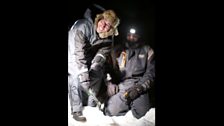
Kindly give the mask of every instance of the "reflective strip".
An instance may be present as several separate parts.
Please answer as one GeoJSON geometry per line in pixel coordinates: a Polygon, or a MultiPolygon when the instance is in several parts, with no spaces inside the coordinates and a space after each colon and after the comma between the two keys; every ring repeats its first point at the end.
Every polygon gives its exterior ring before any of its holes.
{"type": "Polygon", "coordinates": [[[120,65],[119,64],[120,69],[123,69],[125,67],[126,63],[126,57],[127,55],[125,51],[124,51],[120,54],[122,55],[122,59],[120,65]]]}
{"type": "Polygon", "coordinates": [[[101,54],[96,54],[96,56],[100,56],[101,57],[105,60],[106,60],[105,56],[104,56],[101,54]]]}
{"type": "Polygon", "coordinates": [[[107,73],[107,78],[106,79],[107,81],[111,81],[112,79],[110,75],[110,74],[107,73]]]}
{"type": "Polygon", "coordinates": [[[148,52],[148,60],[151,60],[152,56],[154,53],[154,52],[151,48],[148,52]]]}
{"type": "Polygon", "coordinates": [[[71,28],[70,29],[70,30],[73,29],[73,28],[76,24],[78,21],[79,20],[75,21],[75,22],[71,28]]]}

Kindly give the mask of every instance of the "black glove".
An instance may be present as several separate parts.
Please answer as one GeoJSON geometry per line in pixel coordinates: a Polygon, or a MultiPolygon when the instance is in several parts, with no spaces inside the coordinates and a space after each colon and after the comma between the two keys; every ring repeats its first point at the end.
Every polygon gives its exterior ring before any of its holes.
{"type": "Polygon", "coordinates": [[[125,98],[129,101],[131,101],[135,99],[140,96],[143,92],[144,89],[141,85],[137,84],[139,85],[135,85],[131,87],[126,91],[124,95],[125,95],[125,98]]]}
{"type": "Polygon", "coordinates": [[[107,89],[107,93],[109,97],[115,95],[117,92],[118,94],[119,89],[118,85],[114,84],[113,84],[110,82],[108,82],[107,89]]]}

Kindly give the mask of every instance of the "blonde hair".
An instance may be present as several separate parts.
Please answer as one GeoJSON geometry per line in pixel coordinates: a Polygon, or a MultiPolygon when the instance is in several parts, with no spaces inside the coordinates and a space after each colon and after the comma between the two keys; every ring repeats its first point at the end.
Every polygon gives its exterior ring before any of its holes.
{"type": "Polygon", "coordinates": [[[94,24],[96,28],[97,26],[97,22],[98,24],[99,20],[104,19],[108,20],[111,24],[111,28],[112,27],[108,32],[100,33],[99,34],[100,38],[105,38],[109,36],[115,35],[116,37],[119,33],[118,34],[118,30],[117,28],[120,23],[120,19],[117,17],[116,13],[112,10],[107,10],[102,13],[100,14],[97,14],[95,19],[95,23],[94,24]]]}

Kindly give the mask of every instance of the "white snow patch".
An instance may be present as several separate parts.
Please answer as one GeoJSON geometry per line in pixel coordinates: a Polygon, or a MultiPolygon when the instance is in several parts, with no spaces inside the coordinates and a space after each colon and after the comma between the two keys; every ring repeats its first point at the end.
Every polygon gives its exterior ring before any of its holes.
{"type": "Polygon", "coordinates": [[[85,122],[80,122],[73,119],[71,113],[70,104],[68,100],[68,126],[155,126],[155,108],[151,108],[142,118],[138,119],[133,116],[131,110],[130,112],[129,110],[125,116],[112,116],[114,117],[105,116],[102,111],[99,110],[98,107],[94,107],[86,106],[84,107],[83,114],[86,118],[88,120],[85,122]]]}

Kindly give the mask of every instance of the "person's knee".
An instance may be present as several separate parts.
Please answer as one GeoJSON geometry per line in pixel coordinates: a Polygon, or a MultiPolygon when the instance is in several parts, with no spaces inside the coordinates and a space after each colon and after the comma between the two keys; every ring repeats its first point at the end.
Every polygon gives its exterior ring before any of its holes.
{"type": "Polygon", "coordinates": [[[144,107],[140,106],[134,107],[136,106],[132,107],[131,111],[132,111],[133,116],[137,118],[138,119],[145,115],[146,113],[149,109],[150,108],[146,106],[144,107]]]}
{"type": "Polygon", "coordinates": [[[105,107],[105,113],[104,111],[105,115],[110,116],[116,116],[118,113],[118,109],[117,109],[115,104],[111,104],[105,107]]]}
{"type": "Polygon", "coordinates": [[[120,99],[120,95],[119,94],[115,94],[115,95],[111,97],[111,98],[107,103],[106,107],[105,108],[105,114],[111,116],[118,116],[125,115],[128,110],[129,110],[129,106],[123,101],[120,99]]]}
{"type": "Polygon", "coordinates": [[[145,116],[141,113],[139,113],[135,110],[132,110],[132,113],[134,117],[138,119],[142,117],[143,116],[145,116]]]}

